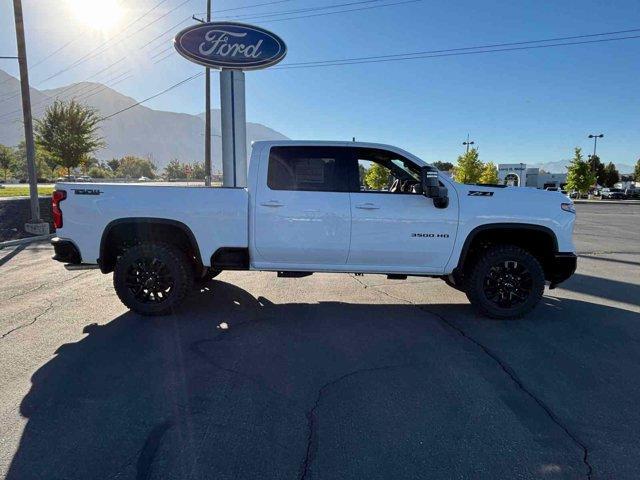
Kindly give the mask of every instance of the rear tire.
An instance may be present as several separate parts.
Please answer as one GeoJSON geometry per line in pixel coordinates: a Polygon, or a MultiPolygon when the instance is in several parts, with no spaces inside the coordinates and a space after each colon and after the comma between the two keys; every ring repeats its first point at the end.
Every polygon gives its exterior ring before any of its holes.
{"type": "Polygon", "coordinates": [[[187,256],[174,246],[162,243],[145,243],[129,248],[118,259],[115,266],[113,279],[115,291],[123,304],[133,311],[142,315],[164,315],[169,313],[183,301],[192,288],[193,284],[193,273],[187,256]]]}
{"type": "Polygon", "coordinates": [[[544,272],[538,260],[524,249],[511,245],[501,245],[488,248],[477,260],[465,277],[465,292],[472,305],[482,314],[497,319],[513,319],[522,317],[536,306],[543,295],[545,282],[544,272]]]}

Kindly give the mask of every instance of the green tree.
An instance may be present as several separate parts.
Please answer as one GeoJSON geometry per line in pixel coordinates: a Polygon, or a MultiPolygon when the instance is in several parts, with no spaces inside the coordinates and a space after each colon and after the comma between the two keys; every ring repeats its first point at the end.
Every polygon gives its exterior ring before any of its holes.
{"type": "Polygon", "coordinates": [[[634,170],[634,179],[637,183],[638,182],[640,181],[640,159],[638,159],[634,170]]]}
{"type": "MultiPolygon", "coordinates": [[[[25,141],[23,140],[18,145],[14,154],[14,161],[12,167],[13,175],[21,179],[27,179],[28,177],[27,158],[25,141]]],[[[43,172],[51,171],[48,165],[47,160],[50,155],[48,152],[38,145],[35,145],[36,149],[35,155],[36,173],[37,178],[42,178],[44,176],[43,172]]]]}
{"type": "Polygon", "coordinates": [[[596,180],[599,185],[605,185],[606,174],[605,173],[605,166],[597,155],[591,155],[587,161],[590,167],[592,172],[596,175],[596,180]]]}
{"type": "Polygon", "coordinates": [[[0,167],[3,171],[3,176],[5,183],[8,177],[8,173],[12,166],[14,161],[14,157],[12,149],[4,145],[0,144],[0,167]]]}
{"type": "Polygon", "coordinates": [[[457,164],[454,168],[454,180],[460,183],[465,183],[469,184],[478,183],[483,171],[483,163],[480,161],[477,149],[473,148],[464,154],[459,156],[457,160],[457,164]]]}
{"type": "Polygon", "coordinates": [[[484,165],[481,176],[480,175],[479,183],[486,184],[491,184],[495,185],[499,183],[499,179],[498,172],[497,168],[493,162],[489,162],[484,165]]]}
{"type": "Polygon", "coordinates": [[[581,148],[576,147],[574,151],[574,156],[568,168],[566,188],[570,190],[575,190],[581,193],[585,193],[596,183],[596,177],[595,173],[591,171],[590,165],[583,159],[581,148]]]}
{"type": "Polygon", "coordinates": [[[204,165],[202,162],[194,162],[191,166],[191,174],[190,178],[194,179],[203,180],[204,180],[205,176],[205,172],[204,165]]]}
{"type": "Polygon", "coordinates": [[[157,166],[148,159],[132,156],[125,156],[120,161],[119,167],[116,171],[116,176],[120,177],[136,179],[143,176],[153,179],[156,175],[157,166]]]}
{"type": "Polygon", "coordinates": [[[432,163],[432,165],[440,171],[445,172],[451,171],[454,167],[454,165],[449,162],[437,161],[432,163]]]}
{"type": "Polygon", "coordinates": [[[120,159],[114,158],[106,162],[107,166],[111,169],[112,172],[116,172],[118,168],[120,165],[120,159]]]}
{"type": "Polygon", "coordinates": [[[368,187],[373,190],[381,190],[387,187],[389,183],[390,171],[385,167],[380,164],[376,163],[372,163],[371,167],[368,169],[364,179],[367,186],[368,187]]]}
{"type": "Polygon", "coordinates": [[[113,177],[113,173],[111,169],[102,165],[95,165],[90,167],[87,174],[93,178],[103,179],[104,178],[109,178],[113,177]]]}
{"type": "Polygon", "coordinates": [[[186,178],[185,169],[185,165],[181,163],[178,159],[173,159],[165,166],[164,170],[164,174],[167,180],[172,180],[186,178]]]}
{"type": "Polygon", "coordinates": [[[91,153],[97,150],[105,145],[104,140],[97,134],[101,119],[95,109],[79,103],[74,100],[68,102],[57,100],[46,109],[43,118],[36,120],[35,135],[37,144],[60,160],[60,164],[67,169],[69,175],[72,168],[76,167],[91,153]]]}
{"type": "Polygon", "coordinates": [[[609,187],[613,187],[616,182],[617,184],[620,180],[620,176],[618,171],[613,163],[610,161],[604,169],[604,173],[605,173],[602,185],[609,187]]]}

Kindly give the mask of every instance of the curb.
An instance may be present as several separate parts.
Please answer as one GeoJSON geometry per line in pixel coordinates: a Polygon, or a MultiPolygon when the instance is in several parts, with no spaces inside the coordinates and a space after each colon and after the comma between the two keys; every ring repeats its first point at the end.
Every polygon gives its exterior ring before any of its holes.
{"type": "Polygon", "coordinates": [[[0,242],[0,250],[4,248],[19,245],[23,245],[35,242],[48,240],[54,237],[56,234],[48,234],[39,236],[29,237],[21,239],[13,240],[2,242],[0,242]]]}
{"type": "Polygon", "coordinates": [[[589,200],[583,199],[579,200],[574,198],[573,203],[576,204],[592,204],[615,205],[640,205],[640,201],[636,200],[589,200]]]}

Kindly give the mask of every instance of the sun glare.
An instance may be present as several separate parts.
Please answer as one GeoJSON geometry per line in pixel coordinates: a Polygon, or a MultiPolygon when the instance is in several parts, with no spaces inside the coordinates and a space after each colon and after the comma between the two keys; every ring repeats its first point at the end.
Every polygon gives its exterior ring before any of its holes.
{"type": "Polygon", "coordinates": [[[79,22],[92,28],[100,30],[108,30],[118,25],[119,22],[123,16],[123,9],[118,0],[67,0],[72,11],[79,22]]]}

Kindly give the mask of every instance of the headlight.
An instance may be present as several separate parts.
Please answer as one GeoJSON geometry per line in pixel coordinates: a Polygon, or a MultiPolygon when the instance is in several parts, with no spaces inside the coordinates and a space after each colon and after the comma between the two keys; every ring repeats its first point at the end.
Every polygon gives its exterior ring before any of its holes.
{"type": "Polygon", "coordinates": [[[575,207],[573,203],[562,203],[561,206],[562,210],[572,213],[576,213],[575,207]]]}

